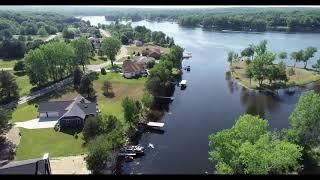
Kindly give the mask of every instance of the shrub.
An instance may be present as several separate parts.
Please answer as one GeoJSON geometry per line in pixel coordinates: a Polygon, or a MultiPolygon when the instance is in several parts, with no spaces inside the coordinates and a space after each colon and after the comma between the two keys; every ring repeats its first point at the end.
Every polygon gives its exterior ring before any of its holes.
{"type": "Polygon", "coordinates": [[[245,60],[246,65],[248,65],[252,62],[248,59],[245,60]]]}
{"type": "Polygon", "coordinates": [[[101,73],[102,75],[106,75],[107,73],[105,69],[106,68],[101,68],[101,73]]]}
{"type": "Polygon", "coordinates": [[[22,60],[16,62],[14,67],[14,71],[23,71],[25,66],[24,61],[20,61],[22,60]]]}
{"type": "Polygon", "coordinates": [[[155,61],[150,61],[148,62],[147,63],[147,68],[150,69],[154,67],[155,63],[155,61]]]}
{"type": "Polygon", "coordinates": [[[138,51],[137,56],[140,56],[140,52],[139,53],[138,51]]]}
{"type": "Polygon", "coordinates": [[[32,37],[29,35],[27,38],[28,41],[32,41],[32,37]]]}
{"type": "Polygon", "coordinates": [[[78,134],[76,132],[74,135],[75,139],[78,139],[78,134]]]}
{"type": "Polygon", "coordinates": [[[293,68],[289,68],[288,71],[289,76],[291,76],[295,74],[295,72],[293,68]]]}
{"type": "Polygon", "coordinates": [[[136,54],[136,52],[134,50],[132,54],[136,54]]]}
{"type": "Polygon", "coordinates": [[[56,123],[54,127],[54,129],[56,132],[59,131],[60,127],[59,128],[59,123],[56,123]]]}

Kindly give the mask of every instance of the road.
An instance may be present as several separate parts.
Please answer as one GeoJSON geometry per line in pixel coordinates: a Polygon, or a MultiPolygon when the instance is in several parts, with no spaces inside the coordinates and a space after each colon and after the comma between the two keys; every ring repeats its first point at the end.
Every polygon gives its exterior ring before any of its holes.
{"type": "Polygon", "coordinates": [[[59,32],[53,35],[51,35],[44,41],[47,42],[53,39],[60,34],[62,33],[59,32]]]}

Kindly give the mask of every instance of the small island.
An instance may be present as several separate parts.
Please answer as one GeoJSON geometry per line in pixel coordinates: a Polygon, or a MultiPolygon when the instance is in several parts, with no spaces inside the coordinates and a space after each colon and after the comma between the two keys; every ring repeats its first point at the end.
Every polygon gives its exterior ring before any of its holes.
{"type": "Polygon", "coordinates": [[[308,84],[312,82],[320,80],[320,75],[319,71],[320,65],[320,58],[313,66],[312,64],[313,69],[308,69],[307,66],[308,60],[312,58],[317,50],[315,47],[309,47],[296,52],[291,53],[290,57],[294,62],[294,66],[290,66],[286,64],[283,60],[287,59],[287,53],[283,52],[277,55],[271,52],[268,52],[266,46],[268,41],[263,41],[256,45],[251,45],[243,50],[241,53],[241,58],[236,52],[228,52],[228,61],[230,64],[230,70],[233,77],[240,85],[249,89],[264,90],[274,91],[279,89],[308,84]],[[297,62],[304,62],[304,68],[295,67],[297,62]],[[280,61],[279,63],[274,63],[277,57],[280,61]]]}

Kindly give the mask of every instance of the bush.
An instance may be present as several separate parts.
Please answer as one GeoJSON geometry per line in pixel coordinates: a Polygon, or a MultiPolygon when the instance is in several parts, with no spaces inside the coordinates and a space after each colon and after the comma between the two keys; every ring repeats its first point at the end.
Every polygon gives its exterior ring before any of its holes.
{"type": "Polygon", "coordinates": [[[137,56],[140,56],[140,52],[139,53],[138,51],[137,56]]]}
{"type": "Polygon", "coordinates": [[[245,60],[246,65],[248,65],[252,62],[248,59],[245,60]]]}
{"type": "Polygon", "coordinates": [[[27,38],[28,41],[32,41],[32,37],[29,35],[27,38]]]}
{"type": "Polygon", "coordinates": [[[154,67],[155,63],[155,61],[148,61],[150,62],[146,62],[148,63],[146,64],[148,69],[150,69],[154,67]]]}
{"type": "Polygon", "coordinates": [[[19,42],[20,41],[24,41],[22,42],[26,41],[26,40],[25,36],[21,35],[18,37],[19,42]]]}
{"type": "Polygon", "coordinates": [[[75,139],[78,139],[78,134],[76,132],[74,135],[75,139]]]}
{"type": "Polygon", "coordinates": [[[134,50],[133,55],[135,55],[135,51],[134,50]]]}
{"type": "Polygon", "coordinates": [[[25,66],[24,61],[20,61],[22,60],[16,62],[14,67],[14,71],[24,71],[25,66]]]}
{"type": "Polygon", "coordinates": [[[293,68],[289,68],[288,71],[289,76],[291,76],[295,74],[295,72],[293,68]]]}
{"type": "Polygon", "coordinates": [[[101,73],[102,75],[106,75],[107,73],[105,69],[106,68],[101,68],[101,73]]]}
{"type": "Polygon", "coordinates": [[[104,96],[109,97],[114,97],[114,92],[112,90],[112,85],[110,81],[106,80],[107,81],[104,81],[102,89],[103,93],[104,96]]]}

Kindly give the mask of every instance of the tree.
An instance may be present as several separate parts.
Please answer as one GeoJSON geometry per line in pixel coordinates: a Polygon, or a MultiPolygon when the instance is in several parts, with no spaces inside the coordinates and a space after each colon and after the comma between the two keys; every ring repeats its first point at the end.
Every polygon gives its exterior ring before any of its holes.
{"type": "Polygon", "coordinates": [[[108,160],[109,160],[112,154],[113,147],[109,140],[105,137],[107,135],[101,135],[97,137],[88,145],[88,150],[89,152],[87,157],[86,158],[87,168],[94,174],[98,174],[100,173],[106,168],[108,160]]]}
{"type": "Polygon", "coordinates": [[[294,60],[294,68],[296,66],[296,62],[297,62],[299,58],[298,55],[299,57],[298,52],[292,52],[290,55],[292,60],[294,60]]]}
{"type": "Polygon", "coordinates": [[[84,124],[83,131],[83,137],[85,142],[90,142],[88,141],[94,139],[97,135],[101,134],[102,124],[102,120],[101,122],[100,116],[96,116],[98,117],[88,117],[85,122],[84,124]]]}
{"type": "Polygon", "coordinates": [[[44,37],[48,35],[48,33],[44,27],[43,27],[39,29],[37,33],[39,35],[42,37],[44,37]]]}
{"type": "Polygon", "coordinates": [[[115,95],[114,94],[112,91],[112,85],[110,81],[106,80],[105,80],[103,84],[102,91],[103,91],[103,95],[107,97],[111,97],[115,95]]]}
{"type": "Polygon", "coordinates": [[[107,73],[105,69],[106,68],[101,68],[101,73],[102,75],[106,75],[107,73]]]}
{"type": "Polygon", "coordinates": [[[265,40],[261,41],[258,45],[255,46],[255,51],[257,54],[258,55],[264,54],[267,50],[267,40],[265,40]]]}
{"type": "Polygon", "coordinates": [[[112,67],[113,67],[113,62],[115,61],[115,57],[119,51],[121,47],[121,43],[117,38],[113,37],[108,37],[104,39],[103,39],[101,47],[105,54],[106,56],[107,54],[108,59],[110,59],[112,67]]]}
{"type": "Polygon", "coordinates": [[[314,68],[320,73],[320,59],[318,59],[314,65],[311,66],[314,68]]]}
{"type": "Polygon", "coordinates": [[[232,51],[231,51],[227,53],[229,54],[228,55],[227,60],[230,64],[231,66],[232,64],[235,53],[232,51]]]}
{"type": "Polygon", "coordinates": [[[71,46],[74,48],[75,52],[75,65],[82,65],[83,69],[84,72],[85,70],[85,65],[89,64],[90,63],[89,58],[91,55],[92,49],[93,51],[92,45],[89,40],[84,37],[82,37],[78,39],[71,42],[71,46]]]}
{"type": "Polygon", "coordinates": [[[307,47],[304,52],[303,54],[303,58],[302,60],[304,63],[304,69],[306,69],[308,60],[313,57],[314,57],[314,53],[318,52],[317,51],[317,48],[313,47],[307,47]]]}
{"type": "Polygon", "coordinates": [[[24,61],[20,61],[22,60],[18,61],[15,63],[14,69],[13,67],[14,71],[24,71],[25,66],[24,61]]]}
{"type": "Polygon", "coordinates": [[[9,119],[11,119],[11,112],[5,109],[0,107],[0,136],[8,126],[9,119]]]}
{"type": "Polygon", "coordinates": [[[131,98],[126,96],[122,101],[122,108],[124,113],[124,117],[127,122],[128,122],[131,127],[135,127],[139,121],[139,111],[134,100],[131,98]]]}
{"type": "Polygon", "coordinates": [[[15,78],[12,74],[7,71],[2,71],[4,70],[0,71],[0,104],[5,104],[15,100],[18,100],[19,98],[19,89],[15,78]]]}
{"type": "Polygon", "coordinates": [[[298,103],[296,105],[295,109],[289,117],[290,127],[287,132],[286,136],[290,141],[298,144],[304,147],[307,155],[312,159],[319,162],[320,158],[320,153],[316,153],[318,148],[320,147],[319,137],[320,133],[320,110],[319,112],[320,106],[320,95],[313,91],[309,91],[300,96],[298,103]]]}
{"type": "Polygon", "coordinates": [[[248,57],[252,57],[252,60],[254,55],[254,50],[253,46],[250,46],[246,48],[241,52],[241,56],[248,57]]]}
{"type": "Polygon", "coordinates": [[[246,72],[246,76],[250,79],[250,83],[251,85],[251,81],[254,76],[253,73],[253,69],[252,71],[253,66],[249,66],[251,65],[247,66],[246,70],[245,74],[246,72]]]}
{"type": "Polygon", "coordinates": [[[153,106],[154,102],[154,96],[147,91],[144,91],[144,93],[141,99],[141,100],[143,107],[144,108],[149,109],[153,106]]]}
{"type": "Polygon", "coordinates": [[[23,42],[27,40],[26,39],[25,36],[21,35],[18,37],[18,40],[23,42]]]}
{"type": "Polygon", "coordinates": [[[279,59],[283,60],[287,58],[287,53],[285,52],[281,52],[283,53],[278,54],[279,59]]]}
{"type": "Polygon", "coordinates": [[[28,37],[27,35],[27,40],[30,41],[32,41],[32,37],[29,35],[28,37]]]}
{"type": "Polygon", "coordinates": [[[211,150],[209,153],[209,160],[217,162],[216,167],[216,173],[229,174],[277,174],[288,173],[292,171],[296,171],[300,168],[299,161],[302,155],[302,148],[298,145],[282,140],[278,139],[276,135],[268,130],[269,125],[267,121],[256,116],[250,115],[243,115],[238,119],[233,127],[216,133],[209,136],[209,146],[211,150]]]}
{"type": "Polygon", "coordinates": [[[74,88],[77,89],[78,89],[78,88],[80,85],[83,74],[83,73],[80,69],[79,67],[76,67],[73,74],[73,80],[74,88]]]}
{"type": "Polygon", "coordinates": [[[68,39],[73,39],[75,35],[73,31],[69,30],[66,26],[66,28],[64,28],[62,32],[63,36],[63,38],[68,39]]]}
{"type": "Polygon", "coordinates": [[[120,37],[121,41],[121,43],[124,45],[128,45],[129,40],[127,36],[125,35],[121,35],[121,39],[120,37]]]}
{"type": "Polygon", "coordinates": [[[89,75],[86,75],[82,77],[80,85],[79,90],[81,94],[85,94],[88,98],[93,97],[95,94],[95,89],[94,91],[92,80],[89,75]]]}

